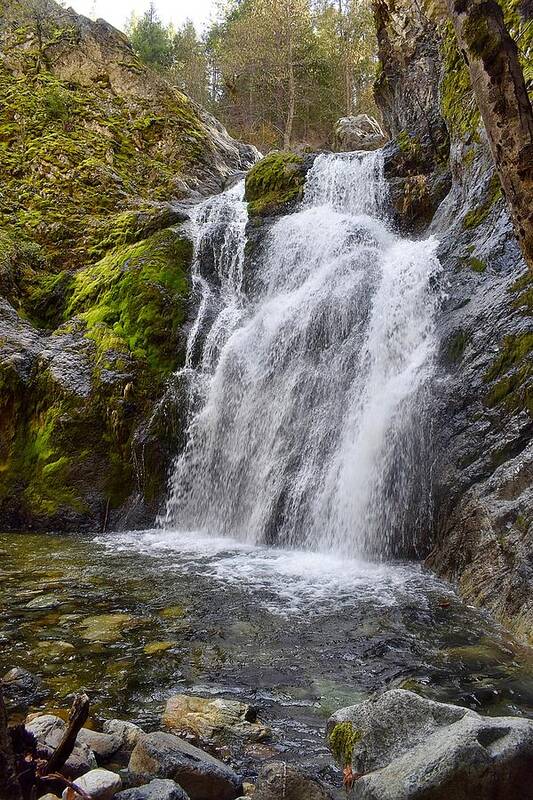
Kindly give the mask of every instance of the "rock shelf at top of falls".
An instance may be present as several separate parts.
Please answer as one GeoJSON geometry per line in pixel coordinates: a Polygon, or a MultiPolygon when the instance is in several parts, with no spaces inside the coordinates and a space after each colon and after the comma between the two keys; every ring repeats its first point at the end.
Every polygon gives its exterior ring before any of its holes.
{"type": "Polygon", "coordinates": [[[414,551],[429,512],[429,415],[427,411],[435,350],[434,315],[440,296],[435,280],[439,272],[435,240],[411,241],[396,236],[390,226],[381,152],[318,156],[308,173],[301,207],[271,225],[260,264],[251,276],[246,258],[246,211],[241,184],[199,206],[195,212],[196,248],[194,274],[198,311],[189,335],[187,364],[183,372],[188,387],[189,415],[185,449],[176,462],[163,525],[234,536],[255,544],[263,542],[379,558],[414,551]]]}

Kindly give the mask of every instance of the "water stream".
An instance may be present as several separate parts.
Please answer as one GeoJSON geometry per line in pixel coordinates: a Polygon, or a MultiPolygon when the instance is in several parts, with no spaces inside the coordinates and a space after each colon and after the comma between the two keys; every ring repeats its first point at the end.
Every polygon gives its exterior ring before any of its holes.
{"type": "Polygon", "coordinates": [[[195,218],[199,228],[195,281],[201,292],[198,314],[189,338],[188,362],[191,417],[186,448],[176,462],[164,527],[200,530],[253,543],[274,543],[354,556],[386,557],[415,545],[429,508],[428,432],[424,412],[435,347],[433,318],[438,296],[432,281],[439,270],[434,239],[416,242],[399,239],[387,226],[382,154],[319,155],[309,173],[302,209],[277,221],[268,232],[265,250],[256,273],[243,284],[246,216],[240,185],[203,205],[195,218]]]}

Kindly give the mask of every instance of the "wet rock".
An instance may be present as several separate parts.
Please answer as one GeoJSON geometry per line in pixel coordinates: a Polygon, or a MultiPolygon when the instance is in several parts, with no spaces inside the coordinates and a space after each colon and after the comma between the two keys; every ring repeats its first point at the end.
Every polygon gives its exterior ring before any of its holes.
{"type": "Polygon", "coordinates": [[[237,701],[220,698],[214,699],[181,694],[171,697],[167,702],[162,720],[165,727],[176,733],[188,733],[200,739],[221,741],[228,737],[237,737],[259,742],[269,736],[269,729],[258,722],[255,710],[248,705],[237,701]]]}
{"type": "Polygon", "coordinates": [[[499,800],[505,798],[533,798],[533,791],[530,778],[533,755],[533,721],[513,717],[487,718],[467,709],[428,700],[405,690],[397,689],[365,702],[336,712],[328,722],[329,739],[337,757],[342,756],[352,767],[353,772],[363,774],[354,784],[354,797],[363,800],[435,800],[476,797],[486,800],[499,800]]]}
{"type": "Polygon", "coordinates": [[[39,610],[52,609],[57,607],[60,605],[60,601],[55,595],[50,594],[46,595],[41,595],[33,599],[26,604],[25,608],[29,610],[39,610]]]}
{"type": "Polygon", "coordinates": [[[136,781],[140,779],[148,780],[153,777],[168,778],[175,780],[186,792],[192,800],[235,800],[242,792],[242,779],[227,766],[208,754],[171,734],[157,732],[141,736],[132,753],[128,767],[129,771],[136,781]]]}
{"type": "Polygon", "coordinates": [[[189,800],[189,797],[181,787],[173,781],[168,779],[154,779],[149,783],[139,787],[125,790],[116,795],[117,799],[124,800],[189,800]]]}
{"type": "Polygon", "coordinates": [[[308,777],[294,767],[284,762],[279,761],[270,763],[263,767],[259,774],[254,795],[254,800],[331,800],[331,795],[317,782],[313,779],[308,777]]]}
{"type": "Polygon", "coordinates": [[[334,130],[334,138],[335,150],[342,151],[369,150],[374,150],[381,147],[386,143],[387,139],[378,122],[372,117],[366,114],[360,114],[341,118],[335,123],[334,130]]]}
{"type": "Polygon", "coordinates": [[[82,637],[88,641],[108,643],[115,641],[121,638],[123,630],[131,627],[137,623],[137,620],[131,615],[124,613],[116,613],[114,614],[104,614],[88,617],[80,625],[82,637]]]}
{"type": "MultiPolygon", "coordinates": [[[[74,785],[80,789],[93,800],[111,800],[122,787],[122,782],[120,776],[108,770],[102,769],[95,769],[86,773],[75,781],[74,785]]],[[[83,800],[83,795],[76,793],[73,796],[71,791],[67,787],[62,794],[63,800],[83,800]]]]}
{"type": "Polygon", "coordinates": [[[143,652],[148,655],[154,655],[159,654],[165,652],[173,647],[175,643],[168,641],[154,641],[146,644],[143,649],[143,652]]]}
{"type": "Polygon", "coordinates": [[[100,732],[82,728],[77,737],[77,742],[87,746],[94,753],[98,763],[104,763],[110,760],[115,753],[121,748],[121,739],[117,736],[113,734],[100,732]]]}
{"type": "Polygon", "coordinates": [[[2,688],[5,699],[13,706],[19,708],[25,708],[35,702],[41,695],[41,679],[27,670],[19,667],[14,667],[5,674],[2,678],[2,688]]]}
{"type": "Polygon", "coordinates": [[[120,741],[119,746],[121,750],[130,751],[134,748],[140,736],[143,732],[141,728],[133,723],[126,721],[112,719],[106,720],[103,724],[103,729],[104,733],[112,735],[120,741]]]}

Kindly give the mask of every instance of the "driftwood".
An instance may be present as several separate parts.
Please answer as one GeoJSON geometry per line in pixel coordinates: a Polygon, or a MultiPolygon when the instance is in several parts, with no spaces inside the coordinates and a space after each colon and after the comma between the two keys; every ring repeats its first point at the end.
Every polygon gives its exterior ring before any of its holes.
{"type": "Polygon", "coordinates": [[[73,751],[78,733],[88,718],[89,708],[89,700],[86,694],[82,694],[76,696],[69,714],[69,719],[68,726],[58,746],[46,763],[41,773],[43,777],[52,773],[58,772],[64,765],[73,751]]]}
{"type": "Polygon", "coordinates": [[[21,789],[15,769],[15,763],[11,740],[7,726],[7,714],[4,702],[1,683],[0,681],[0,800],[21,800],[22,796],[21,789]]]}

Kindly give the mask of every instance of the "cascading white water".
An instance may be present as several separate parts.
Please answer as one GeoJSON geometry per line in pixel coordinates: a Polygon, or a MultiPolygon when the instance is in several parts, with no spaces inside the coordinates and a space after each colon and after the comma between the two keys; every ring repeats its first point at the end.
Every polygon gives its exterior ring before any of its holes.
{"type": "Polygon", "coordinates": [[[197,212],[198,235],[195,284],[202,289],[198,315],[190,334],[187,369],[191,372],[191,414],[186,448],[176,461],[165,518],[165,525],[234,536],[253,543],[271,542],[337,551],[354,556],[393,554],[410,538],[427,498],[423,496],[424,394],[431,372],[435,343],[433,317],[437,300],[430,281],[439,269],[435,239],[415,242],[399,238],[387,228],[382,156],[379,152],[318,156],[308,175],[302,209],[274,223],[248,296],[242,291],[246,216],[241,186],[206,202],[197,212]]]}

